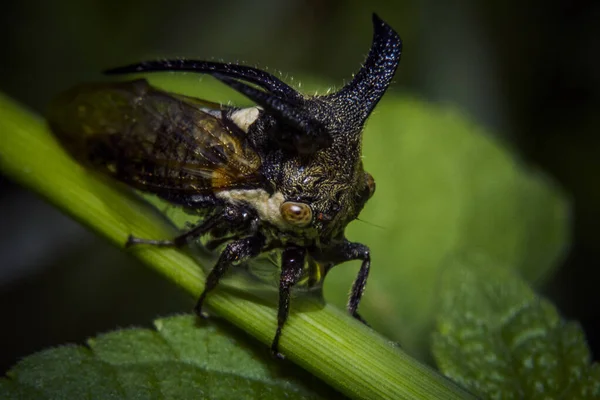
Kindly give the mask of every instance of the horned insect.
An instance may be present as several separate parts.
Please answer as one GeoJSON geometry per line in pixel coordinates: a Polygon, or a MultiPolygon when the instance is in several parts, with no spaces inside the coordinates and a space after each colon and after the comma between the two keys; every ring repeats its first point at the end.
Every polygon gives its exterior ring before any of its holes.
{"type": "Polygon", "coordinates": [[[361,156],[362,131],[367,119],[389,86],[400,61],[402,41],[394,30],[374,13],[373,18],[374,33],[371,48],[364,64],[351,81],[334,94],[305,96],[274,76],[261,70],[243,65],[182,59],[143,62],[109,70],[108,75],[163,71],[185,71],[210,75],[249,98],[256,106],[245,108],[226,106],[161,90],[140,79],[124,82],[80,85],[60,95],[50,106],[48,122],[56,137],[73,156],[88,167],[106,174],[138,190],[152,194],[203,217],[200,223],[171,240],[153,240],[130,237],[126,245],[183,246],[201,237],[208,237],[207,246],[224,245],[216,263],[207,276],[205,288],[198,300],[195,310],[201,316],[204,300],[229,268],[251,260],[268,251],[281,251],[277,328],[271,347],[273,354],[282,357],[277,346],[289,312],[291,290],[308,269],[320,264],[326,270],[345,261],[362,260],[361,266],[350,293],[347,308],[350,315],[362,320],[357,312],[370,270],[370,251],[366,245],[347,240],[344,233],[347,225],[356,218],[376,189],[373,177],[364,171],[361,156]]]}

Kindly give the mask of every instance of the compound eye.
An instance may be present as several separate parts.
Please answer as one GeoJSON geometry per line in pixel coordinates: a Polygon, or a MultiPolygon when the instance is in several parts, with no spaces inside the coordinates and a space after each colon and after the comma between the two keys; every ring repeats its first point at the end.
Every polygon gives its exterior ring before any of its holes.
{"type": "Polygon", "coordinates": [[[287,222],[292,225],[299,227],[304,227],[310,224],[312,220],[312,211],[309,205],[303,203],[293,202],[284,202],[280,207],[280,211],[283,218],[287,222]]]}
{"type": "Polygon", "coordinates": [[[373,195],[375,191],[376,187],[375,181],[372,175],[367,172],[365,172],[365,178],[368,190],[369,191],[368,198],[371,198],[373,195]]]}

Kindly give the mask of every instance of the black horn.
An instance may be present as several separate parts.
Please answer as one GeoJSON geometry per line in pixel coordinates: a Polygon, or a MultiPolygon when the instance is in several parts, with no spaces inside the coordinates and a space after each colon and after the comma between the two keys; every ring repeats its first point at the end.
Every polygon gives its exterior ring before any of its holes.
{"type": "Polygon", "coordinates": [[[371,48],[363,66],[350,82],[339,91],[323,97],[341,109],[347,110],[346,114],[353,114],[352,121],[347,122],[357,127],[361,127],[384,94],[391,82],[399,64],[402,50],[402,41],[398,34],[386,23],[375,14],[372,16],[374,32],[371,48]]]}
{"type": "Polygon", "coordinates": [[[175,60],[159,60],[143,62],[115,68],[104,71],[105,73],[110,75],[136,73],[151,72],[179,71],[208,74],[218,74],[244,80],[257,85],[273,94],[284,98],[293,99],[301,98],[298,92],[271,74],[253,67],[228,63],[224,63],[183,59],[177,59],[175,60]]]}
{"type": "Polygon", "coordinates": [[[235,64],[181,59],[144,62],[107,70],[106,74],[118,74],[165,71],[182,71],[209,74],[251,99],[275,119],[279,126],[272,135],[284,146],[291,146],[301,153],[310,154],[331,144],[335,136],[344,133],[359,134],[366,120],[389,86],[399,64],[402,47],[402,42],[398,34],[386,23],[373,13],[374,32],[371,48],[363,66],[350,82],[339,91],[325,96],[305,97],[273,75],[253,67],[235,64]]]}

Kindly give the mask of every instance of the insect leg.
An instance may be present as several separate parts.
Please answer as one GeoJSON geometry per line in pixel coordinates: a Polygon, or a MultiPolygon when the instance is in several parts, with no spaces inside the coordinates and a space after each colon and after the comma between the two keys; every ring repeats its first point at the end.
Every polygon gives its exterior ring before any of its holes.
{"type": "Polygon", "coordinates": [[[298,281],[301,277],[304,266],[306,251],[303,247],[291,246],[285,249],[282,254],[282,267],[280,280],[279,293],[278,321],[276,333],[271,346],[271,350],[273,355],[281,359],[285,357],[278,351],[279,340],[284,326],[289,314],[290,302],[290,290],[298,281]]]}
{"type": "Polygon", "coordinates": [[[265,237],[260,234],[253,236],[239,239],[228,244],[221,254],[215,266],[207,276],[204,290],[200,296],[195,307],[195,312],[202,317],[207,317],[202,311],[203,303],[207,294],[216,287],[220,280],[231,265],[242,263],[250,259],[259,255],[265,243],[265,237]]]}
{"type": "Polygon", "coordinates": [[[357,310],[363,293],[365,288],[370,268],[370,250],[366,245],[359,243],[355,243],[345,240],[341,244],[336,246],[327,252],[326,257],[331,261],[338,263],[354,260],[363,260],[357,276],[353,284],[350,294],[347,306],[348,312],[355,318],[366,324],[363,318],[358,314],[357,310]]]}
{"type": "Polygon", "coordinates": [[[361,316],[358,314],[357,310],[365,288],[369,272],[370,272],[370,251],[367,246],[359,243],[349,243],[348,241],[346,249],[349,260],[354,259],[363,260],[357,276],[353,284],[347,306],[348,312],[355,318],[365,323],[361,316]]]}
{"type": "Polygon", "coordinates": [[[156,240],[139,238],[129,235],[128,239],[124,247],[130,247],[134,245],[144,244],[149,245],[163,247],[180,247],[188,243],[188,239],[201,236],[213,229],[220,221],[221,214],[215,214],[210,216],[197,226],[177,236],[171,240],[156,240]]]}

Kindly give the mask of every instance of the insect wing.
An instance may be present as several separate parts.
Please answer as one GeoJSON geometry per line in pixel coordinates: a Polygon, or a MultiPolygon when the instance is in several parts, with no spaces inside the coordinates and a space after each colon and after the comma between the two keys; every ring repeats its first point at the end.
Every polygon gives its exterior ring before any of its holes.
{"type": "Polygon", "coordinates": [[[48,118],[51,129],[69,152],[80,161],[112,176],[138,189],[160,195],[166,191],[177,194],[202,194],[235,187],[251,185],[259,179],[258,170],[261,164],[259,156],[246,142],[243,131],[233,131],[222,121],[218,104],[168,93],[150,86],[145,79],[127,82],[104,84],[89,84],[76,87],[62,94],[50,107],[48,118]]]}

